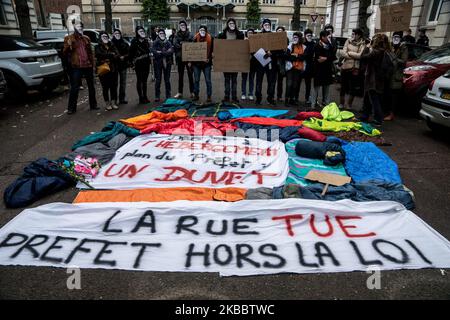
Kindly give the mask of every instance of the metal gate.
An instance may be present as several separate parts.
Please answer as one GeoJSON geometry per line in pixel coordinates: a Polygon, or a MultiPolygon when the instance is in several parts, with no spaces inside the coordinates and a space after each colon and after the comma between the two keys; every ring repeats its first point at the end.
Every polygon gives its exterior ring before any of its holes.
{"type": "Polygon", "coordinates": [[[206,25],[207,29],[208,27],[208,32],[214,37],[216,37],[223,29],[224,22],[221,21],[223,20],[215,19],[194,19],[190,21],[190,30],[195,33],[197,32],[199,27],[202,25],[206,25]]]}

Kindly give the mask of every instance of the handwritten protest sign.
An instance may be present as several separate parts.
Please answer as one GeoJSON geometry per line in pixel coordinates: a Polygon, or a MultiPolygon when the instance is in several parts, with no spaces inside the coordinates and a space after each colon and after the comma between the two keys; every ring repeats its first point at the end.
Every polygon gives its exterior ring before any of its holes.
{"type": "Polygon", "coordinates": [[[231,40],[217,39],[214,43],[214,57],[213,61],[214,65],[214,71],[219,72],[250,72],[250,59],[249,44],[248,40],[231,40]]]}
{"type": "Polygon", "coordinates": [[[253,34],[249,35],[249,40],[250,52],[253,53],[257,51],[262,48],[266,50],[266,51],[271,50],[286,50],[288,44],[287,41],[287,32],[271,32],[269,33],[261,33],[253,34]]]}
{"type": "Polygon", "coordinates": [[[450,268],[450,242],[401,205],[394,202],[369,202],[359,203],[348,200],[336,202],[297,199],[244,201],[233,203],[193,202],[185,201],[158,203],[94,203],[77,205],[56,203],[26,210],[0,230],[0,265],[24,265],[113,269],[184,272],[219,272],[222,276],[285,273],[308,273],[341,272],[359,270],[366,271],[369,266],[385,269],[450,268]]]}
{"type": "Polygon", "coordinates": [[[411,20],[413,4],[411,0],[410,2],[401,3],[383,6],[380,7],[381,27],[381,32],[400,31],[404,30],[408,30],[411,20]]]}
{"type": "MultiPolygon", "coordinates": [[[[94,188],[107,189],[127,189],[157,187],[186,187],[190,186],[211,187],[239,187],[243,188],[258,187],[271,187],[283,185],[289,170],[287,154],[283,143],[278,140],[272,142],[264,140],[250,138],[219,136],[147,135],[142,135],[135,138],[119,149],[111,162],[101,169],[97,177],[89,182],[94,188]]],[[[82,183],[79,188],[87,188],[82,183]]]]}
{"type": "Polygon", "coordinates": [[[205,61],[207,58],[207,43],[205,42],[196,42],[198,43],[190,42],[186,42],[182,43],[182,61],[190,62],[201,61],[205,61]]]}

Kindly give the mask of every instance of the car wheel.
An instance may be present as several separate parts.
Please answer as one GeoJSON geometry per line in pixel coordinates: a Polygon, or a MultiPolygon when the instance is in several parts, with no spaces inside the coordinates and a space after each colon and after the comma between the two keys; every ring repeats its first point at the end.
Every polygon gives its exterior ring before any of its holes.
{"type": "Polygon", "coordinates": [[[53,92],[58,86],[58,83],[54,82],[52,82],[40,87],[39,90],[41,93],[45,94],[49,94],[53,92]]]}
{"type": "Polygon", "coordinates": [[[7,84],[6,99],[12,100],[23,99],[25,96],[27,91],[26,87],[21,79],[15,74],[8,71],[2,71],[4,72],[4,76],[7,84]]]}

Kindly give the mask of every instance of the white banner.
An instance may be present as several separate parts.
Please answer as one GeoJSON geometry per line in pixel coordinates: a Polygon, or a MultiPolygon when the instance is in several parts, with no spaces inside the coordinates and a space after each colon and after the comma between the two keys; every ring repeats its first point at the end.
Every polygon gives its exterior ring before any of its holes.
{"type": "Polygon", "coordinates": [[[314,273],[362,270],[375,266],[382,270],[395,269],[450,268],[450,243],[414,214],[396,202],[355,202],[348,200],[333,202],[293,199],[279,200],[260,200],[231,203],[193,202],[183,201],[164,203],[95,203],[78,205],[55,203],[24,211],[0,230],[0,265],[25,265],[136,270],[184,272],[219,272],[222,276],[285,273],[314,273]]]}
{"type": "MultiPolygon", "coordinates": [[[[272,187],[279,186],[284,184],[289,170],[288,157],[283,143],[278,140],[273,142],[251,138],[216,136],[145,135],[141,135],[135,138],[118,150],[113,160],[101,169],[98,176],[89,183],[95,188],[102,189],[127,189],[160,187],[239,187],[243,188],[272,187]]],[[[86,188],[84,184],[79,184],[79,188],[86,188]]]]}

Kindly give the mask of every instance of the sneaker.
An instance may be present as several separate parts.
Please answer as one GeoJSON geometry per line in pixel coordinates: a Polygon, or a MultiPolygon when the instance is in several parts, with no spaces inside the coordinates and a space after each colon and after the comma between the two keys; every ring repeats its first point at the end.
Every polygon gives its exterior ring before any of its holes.
{"type": "Polygon", "coordinates": [[[179,99],[183,97],[181,93],[177,93],[174,97],[174,98],[179,99]]]}
{"type": "Polygon", "coordinates": [[[370,123],[370,124],[375,127],[380,127],[382,126],[382,122],[374,120],[370,123]]]}
{"type": "Polygon", "coordinates": [[[107,111],[109,111],[113,110],[112,105],[111,104],[107,104],[105,107],[106,112],[107,111]]]}
{"type": "Polygon", "coordinates": [[[241,100],[245,101],[246,99],[246,95],[243,94],[241,97],[241,100]]]}
{"type": "Polygon", "coordinates": [[[76,110],[68,110],[67,113],[68,115],[72,115],[72,114],[76,113],[76,110]]]}
{"type": "Polygon", "coordinates": [[[213,102],[212,101],[212,98],[211,97],[207,97],[207,98],[206,102],[209,103],[213,102]]]}
{"type": "Polygon", "coordinates": [[[99,110],[101,109],[97,106],[92,106],[94,107],[90,107],[90,110],[99,110]]]}
{"type": "Polygon", "coordinates": [[[257,105],[261,105],[262,100],[258,98],[257,97],[255,104],[257,105]]]}
{"type": "Polygon", "coordinates": [[[118,104],[128,104],[128,101],[124,100],[122,100],[118,102],[120,103],[118,104]]]}
{"type": "Polygon", "coordinates": [[[116,110],[120,109],[119,108],[116,102],[113,102],[111,105],[112,109],[116,110]]]}
{"type": "Polygon", "coordinates": [[[195,95],[194,96],[192,99],[192,101],[199,101],[199,96],[195,95]]]}
{"type": "Polygon", "coordinates": [[[384,121],[393,121],[394,119],[394,114],[391,112],[389,115],[384,118],[384,121]]]}
{"type": "Polygon", "coordinates": [[[268,104],[272,105],[276,105],[276,103],[274,99],[272,98],[268,98],[267,100],[268,104]]]}
{"type": "Polygon", "coordinates": [[[232,101],[232,103],[238,104],[239,103],[239,99],[237,97],[233,97],[231,101],[232,101]]]}
{"type": "Polygon", "coordinates": [[[145,104],[150,103],[150,100],[146,97],[142,97],[144,98],[140,99],[140,104],[145,104]]]}
{"type": "Polygon", "coordinates": [[[251,101],[255,100],[254,99],[254,96],[252,95],[251,95],[247,98],[251,101]]]}
{"type": "Polygon", "coordinates": [[[191,95],[191,99],[194,99],[195,98],[195,94],[193,93],[191,93],[190,97],[191,95]]]}

